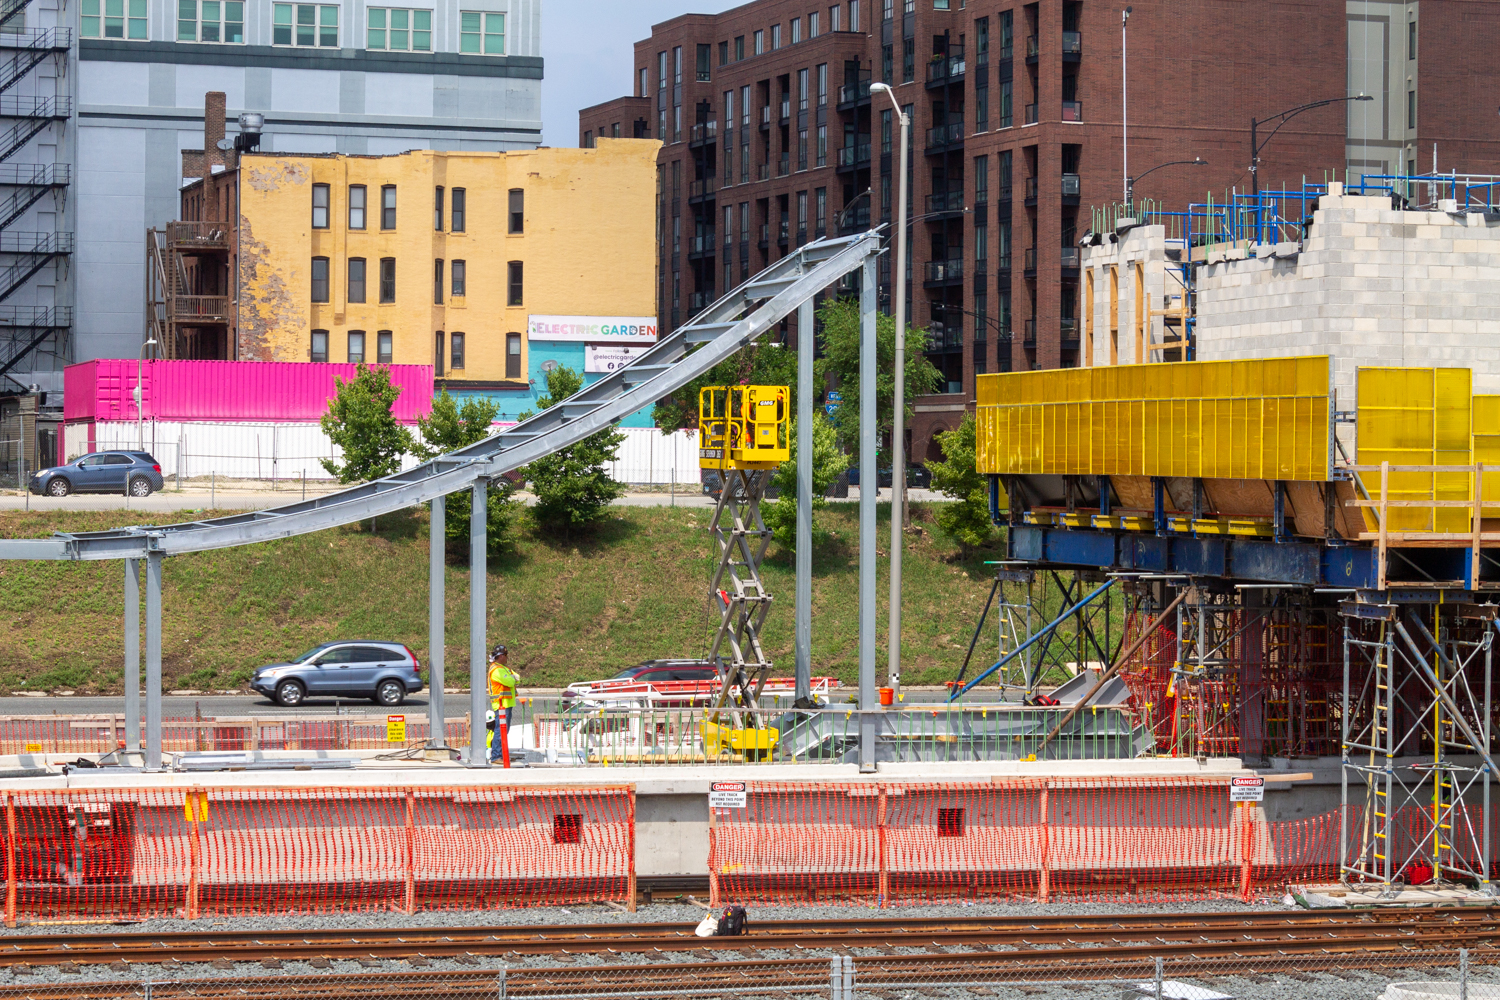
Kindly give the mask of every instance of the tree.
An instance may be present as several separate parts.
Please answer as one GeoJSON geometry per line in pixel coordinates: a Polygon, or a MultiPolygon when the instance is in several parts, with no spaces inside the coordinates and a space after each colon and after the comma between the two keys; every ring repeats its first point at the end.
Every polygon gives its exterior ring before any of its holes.
{"type": "MultiPolygon", "coordinates": [[[[490,435],[498,407],[492,400],[475,397],[466,397],[461,408],[445,388],[434,400],[431,414],[418,418],[418,440],[414,443],[413,454],[425,461],[453,452],[484,439],[490,435]]],[[[516,487],[511,481],[503,478],[491,482],[487,495],[487,551],[497,555],[510,540],[518,503],[515,497],[516,487]]],[[[445,535],[450,549],[467,555],[472,507],[472,490],[462,490],[446,496],[445,535]]]]}
{"type": "MultiPolygon", "coordinates": [[[[566,536],[576,529],[587,527],[602,518],[607,507],[625,492],[625,486],[611,479],[603,465],[614,460],[625,436],[611,427],[527,465],[522,472],[537,497],[531,513],[539,527],[546,531],[566,536]]],[[[573,395],[582,387],[582,377],[570,368],[560,366],[547,373],[547,393],[538,399],[539,408],[545,410],[573,395]]]]}
{"type": "MultiPolygon", "coordinates": [[[[795,549],[797,506],[797,467],[799,440],[797,424],[793,419],[790,431],[791,457],[774,471],[770,482],[780,491],[777,500],[762,508],[762,517],[778,543],[790,550],[795,549]]],[[[811,437],[813,452],[813,509],[817,510],[826,504],[825,494],[849,464],[849,459],[838,447],[837,434],[832,424],[819,411],[814,411],[813,430],[811,437]]],[[[820,541],[824,533],[814,525],[813,543],[820,541]]]]}
{"type": "Polygon", "coordinates": [[[932,476],[932,488],[953,499],[954,503],[944,504],[937,512],[937,525],[964,546],[972,548],[987,544],[995,538],[995,529],[989,517],[987,480],[976,471],[976,422],[973,414],[966,414],[958,429],[937,434],[937,440],[944,456],[943,460],[927,463],[932,476]]]}
{"type": "Polygon", "coordinates": [[[335,375],[336,393],[320,423],[333,444],[343,451],[344,463],[340,464],[332,459],[321,459],[322,467],[344,484],[363,482],[391,475],[400,470],[402,456],[412,449],[411,433],[396,421],[391,410],[401,390],[391,384],[389,368],[369,367],[361,363],[354,378],[346,381],[335,375]]]}
{"type": "MultiPolygon", "coordinates": [[[[859,406],[860,308],[857,299],[846,298],[825,303],[817,310],[823,333],[822,339],[823,355],[815,365],[817,384],[826,385],[831,377],[836,380],[842,401],[832,417],[841,445],[857,461],[859,444],[859,406]]],[[[895,330],[894,318],[877,313],[877,401],[877,433],[888,433],[893,425],[895,330]]],[[[930,337],[927,330],[908,327],[905,339],[905,373],[904,392],[907,418],[911,415],[910,404],[914,397],[934,392],[942,376],[925,356],[930,337]]]]}
{"type": "Polygon", "coordinates": [[[796,382],[797,352],[785,349],[781,343],[771,343],[767,332],[749,346],[711,369],[669,397],[658,401],[653,409],[653,420],[660,429],[668,433],[682,429],[697,429],[699,397],[701,389],[712,386],[747,385],[794,386],[796,382]]]}

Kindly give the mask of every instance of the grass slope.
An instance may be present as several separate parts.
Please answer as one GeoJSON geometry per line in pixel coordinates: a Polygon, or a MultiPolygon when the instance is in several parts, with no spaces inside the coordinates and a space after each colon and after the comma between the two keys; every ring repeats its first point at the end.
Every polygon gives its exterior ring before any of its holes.
{"type": "MultiPolygon", "coordinates": [[[[407,643],[427,663],[428,517],[425,508],[381,518],[373,535],[367,523],[255,546],[173,557],[164,568],[163,674],[168,688],[238,687],[258,664],[285,658],[330,638],[375,638],[407,643]]],[[[595,532],[566,541],[541,538],[524,518],[510,551],[490,563],[488,636],[509,643],[526,685],[544,687],[610,674],[624,665],[650,658],[703,655],[713,634],[707,590],[713,569],[706,509],[617,507],[595,532]]],[[[122,563],[40,563],[0,562],[0,690],[120,691],[122,666],[122,563]]],[[[914,530],[906,547],[903,640],[906,683],[941,683],[955,675],[990,587],[990,574],[981,563],[995,552],[965,555],[935,527],[930,506],[913,505],[914,530]]],[[[830,536],[814,553],[813,671],[853,682],[857,675],[857,507],[839,503],[818,513],[830,536]]],[[[791,674],[793,634],[793,555],[773,544],[762,570],[775,601],[764,636],[779,673],[791,674]]],[[[0,537],[38,537],[57,531],[88,531],[134,523],[138,515],[122,512],[0,513],[0,537]]],[[[447,670],[450,683],[467,680],[468,568],[450,564],[447,575],[447,670]]],[[[880,559],[878,675],[884,679],[889,561],[880,559]]],[[[974,657],[976,663],[993,662],[996,639],[992,617],[974,657]]],[[[889,506],[881,508],[879,555],[887,555],[889,506]]],[[[201,511],[180,513],[180,521],[204,517],[201,511]]]]}

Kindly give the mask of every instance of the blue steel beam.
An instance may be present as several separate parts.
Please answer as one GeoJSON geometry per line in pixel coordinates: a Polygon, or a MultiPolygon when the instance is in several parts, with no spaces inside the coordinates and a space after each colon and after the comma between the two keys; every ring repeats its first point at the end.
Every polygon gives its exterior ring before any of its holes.
{"type": "Polygon", "coordinates": [[[1114,584],[1115,580],[1110,578],[1076,604],[1068,608],[1041,630],[958,690],[950,694],[949,703],[965,694],[999,669],[1045,636],[1050,635],[1054,629],[1070,616],[1074,614],[1100,596],[1114,584]]]}

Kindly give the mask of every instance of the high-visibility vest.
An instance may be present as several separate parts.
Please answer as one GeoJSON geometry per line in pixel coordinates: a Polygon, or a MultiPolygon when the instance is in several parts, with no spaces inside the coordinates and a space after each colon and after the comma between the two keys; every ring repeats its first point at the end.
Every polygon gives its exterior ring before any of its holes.
{"type": "Polygon", "coordinates": [[[515,694],[518,683],[518,677],[504,663],[496,662],[491,665],[488,677],[490,694],[493,700],[493,705],[496,709],[513,708],[515,701],[515,694]]]}

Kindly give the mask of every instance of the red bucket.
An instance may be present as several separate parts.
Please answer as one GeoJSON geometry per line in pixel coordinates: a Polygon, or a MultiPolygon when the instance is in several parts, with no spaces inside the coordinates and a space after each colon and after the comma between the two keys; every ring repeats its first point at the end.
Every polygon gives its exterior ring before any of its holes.
{"type": "Polygon", "coordinates": [[[881,706],[892,706],[894,702],[894,689],[890,687],[883,687],[879,689],[879,701],[881,706]]]}

